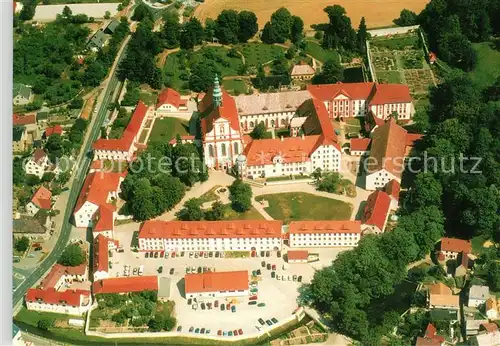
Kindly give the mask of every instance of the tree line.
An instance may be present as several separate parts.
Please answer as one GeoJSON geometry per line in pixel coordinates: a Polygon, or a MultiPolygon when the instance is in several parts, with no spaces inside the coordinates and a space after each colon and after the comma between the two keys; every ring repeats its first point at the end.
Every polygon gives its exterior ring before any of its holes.
{"type": "MultiPolygon", "coordinates": [[[[313,305],[333,326],[334,330],[351,337],[366,345],[379,345],[382,336],[390,334],[399,320],[399,315],[394,306],[394,289],[407,275],[407,265],[434,251],[436,244],[443,235],[468,239],[478,235],[498,241],[500,195],[497,187],[499,183],[500,139],[496,135],[500,129],[500,106],[498,102],[498,87],[500,80],[484,91],[478,90],[465,73],[455,71],[449,75],[441,85],[431,90],[428,127],[423,141],[418,147],[420,160],[429,157],[445,164],[429,169],[413,176],[405,171],[403,178],[413,181],[407,193],[401,195],[398,224],[394,230],[378,236],[369,235],[362,238],[357,248],[340,254],[332,265],[316,272],[311,284],[302,287],[301,298],[304,303],[313,305]],[[460,163],[460,156],[481,158],[476,172],[471,171],[477,161],[460,163]]],[[[485,264],[489,271],[487,277],[491,288],[495,289],[500,282],[500,267],[494,259],[499,255],[496,251],[485,264]]]]}

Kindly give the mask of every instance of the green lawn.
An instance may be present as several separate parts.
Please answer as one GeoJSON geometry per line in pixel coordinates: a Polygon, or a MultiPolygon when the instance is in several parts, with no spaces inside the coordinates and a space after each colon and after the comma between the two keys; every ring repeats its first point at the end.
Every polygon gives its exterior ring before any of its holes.
{"type": "Polygon", "coordinates": [[[183,67],[180,63],[179,54],[180,53],[173,53],[168,55],[165,64],[164,71],[165,77],[165,81],[174,89],[179,91],[185,88],[186,82],[181,79],[180,78],[181,73],[188,70],[183,69],[183,67]]]}
{"type": "Polygon", "coordinates": [[[349,118],[346,120],[347,126],[347,132],[350,133],[358,133],[361,129],[361,120],[358,118],[349,118]]]}
{"type": "Polygon", "coordinates": [[[328,50],[324,49],[321,45],[315,42],[310,41],[306,41],[306,50],[305,48],[306,53],[312,56],[316,59],[322,62],[325,62],[326,60],[335,59],[339,59],[339,55],[337,51],[333,50],[328,50]]]}
{"type": "Polygon", "coordinates": [[[410,46],[413,47],[418,48],[419,39],[417,35],[409,35],[403,34],[398,37],[388,39],[384,38],[373,38],[370,42],[371,46],[384,48],[392,50],[402,50],[406,47],[410,46]]]}
{"type": "Polygon", "coordinates": [[[352,205],[341,201],[305,193],[291,192],[293,193],[287,193],[263,195],[256,198],[256,201],[267,200],[270,206],[264,209],[276,220],[283,220],[286,224],[291,221],[306,220],[349,220],[352,212],[352,205]]]}
{"type": "Polygon", "coordinates": [[[44,319],[53,319],[57,321],[67,321],[71,318],[79,318],[77,317],[72,317],[68,315],[64,314],[51,313],[47,312],[40,312],[28,310],[24,307],[22,307],[18,314],[15,316],[15,320],[36,327],[39,320],[44,319]]]}
{"type": "Polygon", "coordinates": [[[157,93],[153,92],[153,93],[142,91],[140,93],[139,99],[142,100],[145,104],[150,105],[154,105],[156,102],[157,97],[157,93]]]}
{"type": "Polygon", "coordinates": [[[388,83],[396,83],[401,84],[402,82],[402,77],[400,72],[398,71],[376,71],[377,79],[378,77],[379,82],[383,82],[384,81],[388,83]]]}
{"type": "Polygon", "coordinates": [[[259,64],[263,64],[275,59],[281,55],[285,53],[285,49],[279,46],[260,43],[249,43],[245,44],[239,45],[235,48],[242,53],[245,58],[245,63],[250,66],[258,66],[259,64]]]}
{"type": "Polygon", "coordinates": [[[214,192],[218,189],[222,187],[221,185],[216,185],[211,189],[200,196],[198,199],[199,200],[203,203],[219,200],[219,196],[214,192]]]}
{"type": "Polygon", "coordinates": [[[228,205],[230,204],[226,205],[225,204],[226,208],[224,215],[224,220],[264,220],[264,218],[255,208],[251,207],[251,209],[243,213],[240,213],[232,209],[230,205],[228,205]]]}
{"type": "Polygon", "coordinates": [[[231,79],[229,80],[224,80],[223,82],[223,86],[225,90],[231,94],[237,95],[241,94],[245,94],[247,91],[247,87],[245,81],[241,80],[231,79]]]}
{"type": "Polygon", "coordinates": [[[489,42],[484,42],[480,43],[473,43],[472,45],[476,52],[478,56],[478,61],[476,66],[474,70],[470,72],[471,78],[475,81],[477,85],[481,87],[485,87],[491,85],[500,75],[500,50],[495,48],[493,43],[489,42]]]}
{"type": "Polygon", "coordinates": [[[188,126],[187,122],[176,118],[165,117],[165,118],[155,120],[149,140],[150,142],[159,141],[169,141],[174,138],[175,138],[177,134],[182,135],[188,135],[188,126]]]}
{"type": "Polygon", "coordinates": [[[241,70],[242,62],[241,57],[228,57],[229,48],[221,47],[204,47],[194,53],[190,56],[189,61],[190,66],[201,60],[206,59],[213,60],[221,72],[221,76],[227,76],[238,75],[240,68],[241,70]]]}

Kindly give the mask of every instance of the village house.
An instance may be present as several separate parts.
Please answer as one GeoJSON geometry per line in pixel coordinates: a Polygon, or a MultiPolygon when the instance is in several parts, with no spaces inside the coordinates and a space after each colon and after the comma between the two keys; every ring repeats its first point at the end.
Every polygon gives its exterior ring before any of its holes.
{"type": "MultiPolygon", "coordinates": [[[[116,215],[116,207],[112,204],[118,197],[120,190],[120,185],[124,178],[124,174],[111,172],[93,172],[88,175],[85,180],[74,210],[74,221],[76,227],[89,227],[93,226],[97,216],[98,223],[103,214],[96,215],[101,207],[108,208],[113,211],[113,220],[116,215]]],[[[104,211],[104,216],[108,216],[104,211]]]]}
{"type": "Polygon", "coordinates": [[[25,126],[16,126],[14,127],[13,128],[13,134],[12,141],[13,139],[12,149],[14,153],[18,152],[23,152],[27,150],[28,146],[27,140],[28,136],[28,134],[25,126]]]}
{"type": "Polygon", "coordinates": [[[36,190],[31,199],[26,206],[26,210],[29,214],[34,215],[40,210],[44,210],[49,211],[52,207],[52,192],[43,186],[42,186],[36,190]]]}
{"type": "Polygon", "coordinates": [[[72,290],[58,291],[53,288],[45,289],[46,290],[30,288],[27,292],[25,299],[27,309],[36,311],[45,312],[74,315],[77,316],[82,315],[90,309],[92,300],[89,290],[76,289],[72,290]]]}
{"type": "Polygon", "coordinates": [[[187,104],[188,100],[183,98],[178,92],[170,88],[167,88],[161,92],[158,96],[156,107],[156,116],[161,117],[167,116],[175,112],[188,111],[187,104]]]}
{"type": "Polygon", "coordinates": [[[369,154],[369,148],[371,143],[371,139],[369,138],[352,138],[350,142],[350,155],[357,156],[363,156],[369,154]]]}
{"type": "Polygon", "coordinates": [[[300,63],[293,66],[290,73],[290,77],[294,80],[299,81],[307,81],[311,80],[315,73],[316,72],[314,68],[302,60],[300,63]]]}
{"type": "Polygon", "coordinates": [[[469,338],[469,336],[478,335],[480,329],[484,324],[488,323],[488,320],[484,319],[466,319],[465,322],[465,326],[466,334],[469,338]]]}
{"type": "Polygon", "coordinates": [[[43,149],[36,149],[32,155],[27,161],[25,165],[25,170],[26,174],[31,175],[36,175],[40,180],[43,176],[46,170],[49,166],[49,160],[48,156],[43,149]]]}
{"type": "Polygon", "coordinates": [[[457,259],[458,255],[462,252],[469,255],[472,251],[472,247],[470,241],[462,240],[463,239],[449,238],[443,237],[441,240],[440,250],[444,255],[446,260],[457,259]]]}
{"type": "Polygon", "coordinates": [[[56,124],[56,125],[48,127],[45,130],[45,138],[49,139],[48,138],[53,135],[59,135],[59,136],[63,134],[63,129],[60,124],[56,124]]]}
{"type": "Polygon", "coordinates": [[[25,85],[21,83],[14,83],[13,86],[13,104],[16,106],[26,105],[32,101],[34,96],[32,93],[31,87],[25,85]]]}
{"type": "Polygon", "coordinates": [[[249,296],[249,272],[245,270],[243,271],[211,272],[186,274],[184,278],[185,284],[185,298],[219,298],[228,297],[249,296]]]}
{"type": "Polygon", "coordinates": [[[149,252],[154,251],[160,252],[181,251],[246,251],[281,250],[281,235],[282,221],[246,220],[222,221],[168,221],[150,220],[143,223],[139,231],[138,239],[139,251],[149,252]]]}
{"type": "Polygon", "coordinates": [[[400,188],[401,190],[400,184],[397,180],[393,179],[393,180],[389,181],[384,188],[384,191],[388,194],[391,199],[391,209],[393,210],[397,210],[399,206],[399,200],[400,188]]]}
{"type": "Polygon", "coordinates": [[[452,290],[442,282],[437,283],[429,286],[428,293],[428,307],[432,309],[438,309],[459,310],[459,295],[453,295],[452,290]]]}
{"type": "Polygon", "coordinates": [[[108,43],[109,39],[109,35],[105,34],[104,30],[101,28],[92,36],[88,42],[86,47],[93,52],[97,52],[100,50],[108,43]]]}
{"type": "Polygon", "coordinates": [[[158,281],[158,276],[130,276],[132,277],[109,278],[101,280],[95,281],[92,286],[92,290],[94,295],[95,296],[99,294],[108,294],[112,293],[117,294],[126,294],[132,292],[154,291],[158,291],[159,284],[158,281]]]}
{"type": "Polygon", "coordinates": [[[94,155],[95,159],[100,160],[132,161],[135,153],[139,147],[143,146],[138,143],[140,135],[146,121],[148,113],[154,110],[146,105],[140,100],[129,122],[120,139],[98,139],[93,143],[92,147],[94,151],[94,155]]]}
{"type": "Polygon", "coordinates": [[[109,251],[115,250],[118,246],[118,241],[112,239],[103,235],[104,234],[98,234],[94,239],[93,247],[94,251],[93,272],[93,278],[94,282],[100,280],[109,278],[110,262],[109,251]]]}
{"type": "Polygon", "coordinates": [[[288,240],[288,245],[292,248],[332,247],[356,247],[361,237],[361,226],[360,221],[351,221],[347,220],[345,221],[291,221],[288,227],[288,233],[284,234],[284,239],[288,240]]]}
{"type": "Polygon", "coordinates": [[[289,250],[287,253],[287,262],[292,264],[295,263],[308,263],[309,252],[306,250],[289,250]]]}
{"type": "Polygon", "coordinates": [[[485,303],[485,312],[487,316],[490,320],[495,320],[499,318],[500,314],[500,299],[498,300],[494,297],[490,297],[485,303]]]}
{"type": "Polygon", "coordinates": [[[480,305],[484,304],[490,297],[489,286],[474,285],[472,286],[471,286],[469,290],[468,305],[470,307],[477,307],[480,305]]]}
{"type": "Polygon", "coordinates": [[[416,343],[415,346],[444,346],[445,342],[445,337],[438,335],[437,334],[437,330],[435,326],[433,324],[429,323],[426,329],[423,337],[417,337],[416,343]]]}
{"type": "Polygon", "coordinates": [[[386,192],[378,190],[369,195],[363,213],[361,217],[361,221],[363,234],[379,234],[384,232],[388,219],[391,208],[392,201],[390,196],[386,192]]]}
{"type": "Polygon", "coordinates": [[[479,334],[473,337],[468,340],[472,346],[496,346],[500,345],[500,332],[499,330],[495,330],[490,332],[487,331],[479,334]]]}
{"type": "Polygon", "coordinates": [[[457,277],[461,277],[466,276],[469,270],[473,268],[473,262],[470,258],[468,253],[461,252],[457,258],[455,268],[454,276],[457,277]]]}
{"type": "Polygon", "coordinates": [[[28,114],[13,114],[13,127],[25,127],[26,133],[26,145],[32,145],[36,141],[40,139],[40,134],[39,127],[37,123],[37,119],[36,114],[32,113],[28,114]]]}

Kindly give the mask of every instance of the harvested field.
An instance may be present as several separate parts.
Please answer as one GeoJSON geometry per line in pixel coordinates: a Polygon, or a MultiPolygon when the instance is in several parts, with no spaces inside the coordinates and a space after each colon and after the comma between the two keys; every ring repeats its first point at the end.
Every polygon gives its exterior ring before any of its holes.
{"type": "Polygon", "coordinates": [[[259,23],[259,28],[262,29],[274,11],[281,7],[286,7],[291,13],[302,17],[306,26],[327,21],[327,17],[323,10],[326,6],[338,4],[344,7],[354,26],[358,26],[361,16],[365,16],[366,21],[368,28],[373,28],[393,25],[392,20],[399,17],[400,11],[405,8],[418,13],[424,8],[428,1],[426,0],[342,0],[335,2],[328,0],[317,0],[313,1],[295,0],[259,0],[243,2],[236,0],[207,0],[195,9],[195,16],[202,20],[209,18],[216,18],[219,13],[224,9],[247,10],[253,11],[257,15],[259,23]]]}

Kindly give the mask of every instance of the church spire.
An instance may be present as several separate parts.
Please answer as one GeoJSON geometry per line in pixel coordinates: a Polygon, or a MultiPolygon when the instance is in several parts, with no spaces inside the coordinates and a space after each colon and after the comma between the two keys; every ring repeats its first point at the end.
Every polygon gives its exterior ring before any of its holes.
{"type": "Polygon", "coordinates": [[[213,103],[215,107],[221,106],[222,104],[222,91],[220,87],[219,80],[217,74],[215,74],[214,82],[213,87],[213,103]]]}

